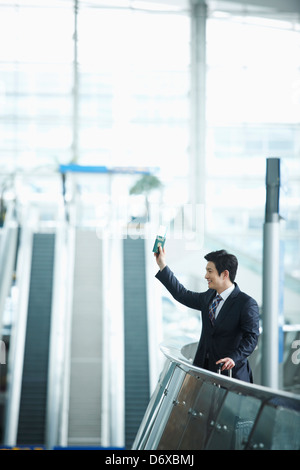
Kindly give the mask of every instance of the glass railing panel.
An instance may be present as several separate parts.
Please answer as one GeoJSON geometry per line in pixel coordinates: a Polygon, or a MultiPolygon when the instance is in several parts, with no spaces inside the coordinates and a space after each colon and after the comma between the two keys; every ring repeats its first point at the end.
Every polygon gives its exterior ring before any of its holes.
{"type": "Polygon", "coordinates": [[[274,390],[232,379],[192,366],[181,353],[173,347],[162,346],[162,350],[166,356],[176,367],[158,395],[161,395],[161,400],[157,400],[158,396],[151,403],[151,409],[147,411],[144,422],[141,427],[145,426],[149,429],[140,431],[146,444],[137,448],[165,450],[196,450],[209,449],[213,450],[268,449],[300,449],[300,400],[298,395],[274,390]]]}
{"type": "Polygon", "coordinates": [[[215,419],[222,404],[226,390],[209,383],[202,382],[199,378],[192,375],[187,375],[180,391],[172,406],[174,406],[158,447],[159,450],[173,450],[177,449],[192,450],[200,450],[205,448],[207,437],[212,428],[215,419]]]}
{"type": "Polygon", "coordinates": [[[143,448],[146,450],[153,449],[157,448],[161,440],[161,438],[165,430],[166,426],[168,426],[169,420],[175,405],[177,403],[179,394],[186,376],[186,374],[177,364],[173,370],[172,366],[172,375],[163,393],[163,398],[159,406],[158,412],[155,421],[151,427],[151,431],[143,448]]]}
{"type": "Polygon", "coordinates": [[[143,449],[152,429],[156,417],[158,413],[167,389],[169,383],[173,376],[177,364],[166,361],[164,368],[159,378],[159,380],[154,392],[151,398],[135,440],[133,444],[133,449],[143,449]]]}
{"type": "Polygon", "coordinates": [[[277,403],[264,405],[256,424],[248,447],[255,450],[293,450],[300,449],[300,409],[295,409],[295,404],[286,400],[284,404],[281,399],[277,403]]]}
{"type": "Polygon", "coordinates": [[[194,401],[188,411],[188,419],[184,430],[183,431],[181,440],[178,449],[185,450],[201,450],[206,447],[207,439],[211,432],[215,421],[215,419],[223,402],[226,390],[217,386],[214,384],[204,382],[197,394],[194,401]]]}
{"type": "Polygon", "coordinates": [[[181,440],[182,431],[186,426],[189,419],[189,412],[197,395],[201,382],[197,377],[187,374],[184,380],[181,388],[176,398],[173,402],[173,407],[166,427],[163,433],[158,446],[158,450],[177,450],[181,440]]]}
{"type": "Polygon", "coordinates": [[[240,450],[244,449],[246,445],[260,408],[261,406],[261,401],[257,398],[246,396],[236,393],[228,392],[225,398],[224,402],[216,419],[206,448],[220,450],[227,449],[240,450]]]}

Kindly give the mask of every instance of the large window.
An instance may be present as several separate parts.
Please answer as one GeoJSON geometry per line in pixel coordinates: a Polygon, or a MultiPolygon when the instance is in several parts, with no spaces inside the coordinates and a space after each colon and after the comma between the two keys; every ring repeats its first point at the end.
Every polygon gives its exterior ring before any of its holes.
{"type": "Polygon", "coordinates": [[[98,9],[83,8],[79,13],[78,32],[80,131],[79,153],[82,160],[94,163],[100,160],[105,164],[157,166],[173,174],[181,170],[178,163],[181,159],[187,160],[188,138],[189,20],[187,16],[167,14],[162,15],[130,10],[113,11],[98,9]]]}
{"type": "Polygon", "coordinates": [[[72,136],[71,132],[72,112],[72,70],[73,48],[72,40],[73,28],[73,17],[71,9],[59,7],[49,7],[42,4],[36,8],[27,6],[25,1],[20,7],[16,1],[9,6],[9,1],[0,6],[0,119],[0,169],[11,172],[20,169],[49,165],[54,165],[58,162],[65,162],[71,159],[72,136]]]}
{"type": "MultiPolygon", "coordinates": [[[[282,237],[285,242],[285,253],[286,283],[293,279],[300,279],[300,79],[300,34],[299,23],[245,16],[226,15],[214,12],[208,21],[207,28],[207,119],[208,123],[207,142],[207,231],[230,249],[234,249],[260,263],[262,258],[262,229],[264,218],[266,192],[265,187],[266,157],[280,157],[286,177],[283,213],[286,220],[282,228],[282,237]]],[[[295,311],[291,318],[296,320],[295,311]]]]}
{"type": "Polygon", "coordinates": [[[189,39],[189,15],[170,11],[151,11],[129,8],[128,2],[95,2],[63,0],[51,2],[44,0],[40,2],[0,2],[0,167],[5,171],[46,166],[55,168],[58,164],[73,161],[83,164],[108,165],[158,166],[171,175],[182,174],[182,161],[187,161],[188,143],[189,39]]]}
{"type": "MultiPolygon", "coordinates": [[[[165,197],[177,204],[187,202],[189,188],[190,102],[190,13],[175,6],[181,2],[153,2],[89,0],[22,0],[14,2],[0,1],[0,170],[2,175],[21,169],[53,168],[72,161],[82,164],[116,166],[142,166],[161,167],[160,177],[165,181],[165,197]]],[[[287,196],[285,209],[286,223],[284,229],[286,272],[293,278],[300,279],[300,27],[297,18],[271,20],[266,18],[220,12],[217,5],[210,5],[207,26],[207,55],[206,230],[217,242],[229,248],[249,253],[256,260],[262,260],[262,226],[264,218],[266,157],[280,156],[288,173],[287,196]]]]}

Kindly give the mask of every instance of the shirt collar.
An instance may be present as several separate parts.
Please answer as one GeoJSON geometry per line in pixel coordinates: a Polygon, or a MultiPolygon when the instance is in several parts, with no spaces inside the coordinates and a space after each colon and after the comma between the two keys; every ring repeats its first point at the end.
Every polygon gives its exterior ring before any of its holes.
{"type": "Polygon", "coordinates": [[[220,295],[224,301],[226,300],[233,291],[235,289],[235,285],[234,284],[228,288],[221,293],[220,295]]]}

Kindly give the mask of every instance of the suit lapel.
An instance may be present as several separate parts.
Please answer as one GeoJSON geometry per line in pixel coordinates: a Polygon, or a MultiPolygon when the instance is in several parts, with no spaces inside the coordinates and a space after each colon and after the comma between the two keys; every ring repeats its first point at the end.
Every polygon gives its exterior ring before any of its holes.
{"type": "Polygon", "coordinates": [[[235,300],[240,290],[237,284],[235,284],[235,288],[233,291],[225,301],[215,321],[214,327],[215,326],[216,327],[217,326],[223,321],[235,300]]]}

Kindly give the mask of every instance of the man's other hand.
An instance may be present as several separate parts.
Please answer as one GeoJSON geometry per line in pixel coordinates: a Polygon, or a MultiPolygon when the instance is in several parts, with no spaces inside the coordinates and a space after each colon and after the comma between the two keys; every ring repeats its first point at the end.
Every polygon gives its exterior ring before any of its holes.
{"type": "Polygon", "coordinates": [[[223,358],[216,362],[216,364],[223,363],[224,363],[221,370],[228,370],[232,369],[235,365],[235,363],[231,358],[227,357],[225,358],[223,358]]]}

